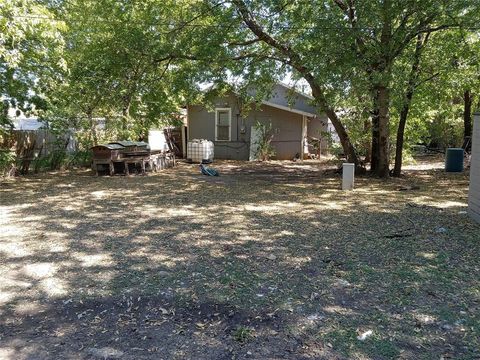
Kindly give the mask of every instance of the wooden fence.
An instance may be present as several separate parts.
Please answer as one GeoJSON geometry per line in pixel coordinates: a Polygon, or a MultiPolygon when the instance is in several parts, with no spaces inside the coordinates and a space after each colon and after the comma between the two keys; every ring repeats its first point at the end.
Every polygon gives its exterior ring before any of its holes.
{"type": "Polygon", "coordinates": [[[36,159],[48,156],[50,154],[56,151],[75,151],[75,143],[71,135],[66,135],[59,138],[48,129],[39,129],[37,130],[14,130],[2,135],[0,143],[0,150],[9,151],[15,155],[18,164],[18,168],[21,173],[28,173],[31,162],[36,159]]]}

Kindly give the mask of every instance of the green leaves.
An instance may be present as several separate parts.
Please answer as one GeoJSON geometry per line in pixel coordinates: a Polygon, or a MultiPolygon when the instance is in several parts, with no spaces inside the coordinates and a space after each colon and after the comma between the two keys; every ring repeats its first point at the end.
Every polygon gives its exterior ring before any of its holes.
{"type": "Polygon", "coordinates": [[[65,63],[62,58],[63,42],[62,32],[66,29],[64,23],[54,18],[54,14],[45,6],[38,1],[32,0],[5,0],[0,3],[0,96],[9,100],[12,104],[21,108],[26,108],[34,104],[39,109],[46,105],[42,99],[61,71],[65,70],[65,63]]]}
{"type": "Polygon", "coordinates": [[[199,88],[207,83],[217,84],[219,89],[230,82],[241,95],[250,87],[256,87],[258,97],[267,96],[276,82],[288,78],[306,81],[311,85],[318,107],[339,120],[334,123],[346,128],[352,143],[362,147],[369,147],[368,121],[374,110],[374,88],[380,85],[388,88],[391,97],[386,114],[394,119],[387,125],[394,130],[404,97],[417,35],[432,32],[420,64],[421,71],[411,109],[423,135],[422,116],[434,106],[448,108],[453,95],[467,87],[478,87],[478,34],[474,29],[479,1],[454,0],[446,3],[430,0],[367,2],[338,0],[312,3],[264,0],[252,0],[244,3],[247,14],[270,38],[260,36],[248,26],[239,1],[225,2],[206,0],[160,1],[73,0],[66,2],[39,0],[4,0],[0,5],[0,87],[2,95],[25,108],[35,103],[42,116],[49,117],[52,127],[73,127],[91,132],[93,119],[103,119],[111,137],[124,133],[133,138],[143,137],[148,129],[170,121],[183,104],[199,100],[203,96],[199,88]]]}

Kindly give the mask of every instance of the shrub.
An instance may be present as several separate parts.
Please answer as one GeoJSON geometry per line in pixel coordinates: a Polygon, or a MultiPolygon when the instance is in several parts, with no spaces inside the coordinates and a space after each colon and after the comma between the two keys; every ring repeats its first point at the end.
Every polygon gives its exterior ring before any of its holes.
{"type": "Polygon", "coordinates": [[[67,154],[67,155],[64,161],[64,167],[66,168],[81,167],[89,167],[91,163],[92,159],[92,152],[88,150],[86,151],[78,151],[71,153],[67,154]]]}
{"type": "Polygon", "coordinates": [[[5,176],[14,176],[16,172],[16,158],[15,153],[9,150],[1,150],[0,148],[0,176],[4,177],[5,176]]]}
{"type": "Polygon", "coordinates": [[[33,171],[36,173],[47,170],[58,170],[62,168],[65,160],[67,156],[66,152],[62,150],[54,150],[47,155],[42,157],[38,157],[33,160],[31,164],[33,167],[33,171]]]}
{"type": "Polygon", "coordinates": [[[342,159],[345,156],[344,153],[342,145],[339,143],[334,142],[334,143],[331,144],[330,149],[330,153],[338,159],[342,159]]]}
{"type": "Polygon", "coordinates": [[[257,144],[257,149],[255,155],[256,159],[262,161],[266,161],[270,159],[276,155],[275,150],[271,144],[273,137],[272,125],[271,122],[265,123],[258,121],[254,124],[254,128],[259,132],[259,138],[257,144]]]}

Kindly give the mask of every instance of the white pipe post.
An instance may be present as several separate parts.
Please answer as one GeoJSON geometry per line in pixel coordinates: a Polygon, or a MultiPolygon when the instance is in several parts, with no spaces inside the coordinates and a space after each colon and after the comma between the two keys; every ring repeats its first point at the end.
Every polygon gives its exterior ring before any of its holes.
{"type": "Polygon", "coordinates": [[[354,178],[355,164],[351,163],[343,163],[342,180],[342,190],[353,190],[354,186],[354,178]]]}

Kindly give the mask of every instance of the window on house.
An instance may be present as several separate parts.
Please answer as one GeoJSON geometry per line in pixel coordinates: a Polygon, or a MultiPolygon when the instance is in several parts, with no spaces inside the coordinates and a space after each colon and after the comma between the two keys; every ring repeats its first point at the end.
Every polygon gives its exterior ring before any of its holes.
{"type": "Polygon", "coordinates": [[[218,141],[231,141],[231,108],[223,108],[221,109],[216,109],[216,134],[215,139],[218,141]]]}

